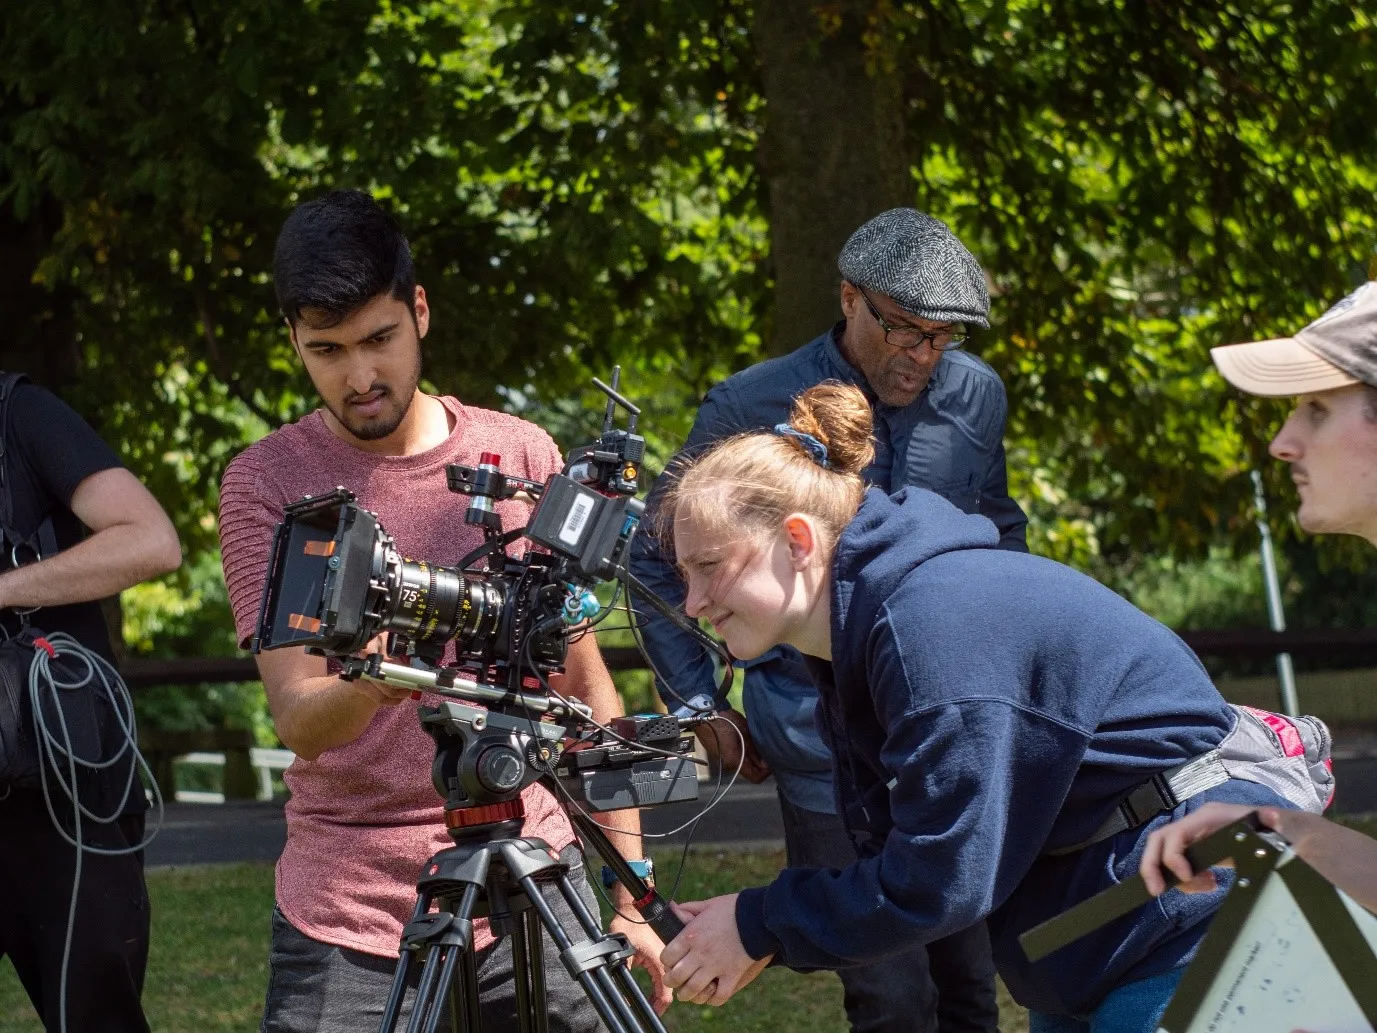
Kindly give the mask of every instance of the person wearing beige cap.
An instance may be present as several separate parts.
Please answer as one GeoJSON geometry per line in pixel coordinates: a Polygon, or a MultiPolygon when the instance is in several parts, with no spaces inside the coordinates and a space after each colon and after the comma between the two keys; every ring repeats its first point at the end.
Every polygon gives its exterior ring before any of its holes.
{"type": "Polygon", "coordinates": [[[1214,348],[1211,353],[1218,368],[1231,383],[1250,394],[1272,397],[1299,396],[1298,405],[1270,446],[1271,455],[1288,463],[1300,496],[1299,523],[1307,532],[1356,534],[1377,545],[1377,282],[1368,282],[1327,311],[1324,315],[1291,337],[1214,348]]]}
{"type": "MultiPolygon", "coordinates": [[[[1368,282],[1292,337],[1212,348],[1214,363],[1229,382],[1248,393],[1269,397],[1298,396],[1298,405],[1270,444],[1270,454],[1289,464],[1301,499],[1298,522],[1309,533],[1340,533],[1358,535],[1377,545],[1377,282],[1368,282]]],[[[1263,808],[1257,812],[1261,822],[1289,841],[1300,857],[1366,907],[1377,911],[1377,841],[1308,812],[1263,808]]],[[[1178,887],[1187,893],[1212,890],[1216,883],[1212,870],[1193,873],[1184,851],[1189,845],[1253,812],[1246,806],[1209,803],[1188,816],[1151,833],[1139,869],[1150,892],[1157,896],[1166,890],[1163,868],[1185,881],[1178,887]]]]}

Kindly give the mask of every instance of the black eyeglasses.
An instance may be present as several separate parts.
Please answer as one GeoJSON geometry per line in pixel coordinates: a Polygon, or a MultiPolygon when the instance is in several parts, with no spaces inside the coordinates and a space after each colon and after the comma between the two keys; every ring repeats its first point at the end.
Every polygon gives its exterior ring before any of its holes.
{"type": "Polygon", "coordinates": [[[927,341],[935,351],[953,350],[962,346],[969,337],[965,325],[958,322],[938,331],[928,331],[916,326],[893,326],[884,319],[862,287],[853,284],[861,295],[870,313],[884,332],[886,343],[895,348],[910,350],[927,341]]]}

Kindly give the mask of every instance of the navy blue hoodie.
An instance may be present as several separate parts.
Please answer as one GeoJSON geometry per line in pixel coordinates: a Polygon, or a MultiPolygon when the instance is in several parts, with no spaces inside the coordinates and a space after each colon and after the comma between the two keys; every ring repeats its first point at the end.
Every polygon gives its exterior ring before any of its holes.
{"type": "MultiPolygon", "coordinates": [[[[820,693],[818,724],[836,760],[836,802],[861,858],[843,870],[788,869],[769,886],[741,892],[735,915],[747,953],[801,969],[854,966],[953,933],[988,915],[998,967],[1013,995],[1026,1007],[1055,1014],[1086,1012],[1115,985],[1171,969],[1190,956],[1223,892],[1190,896],[1171,893],[1033,966],[1024,961],[1016,935],[1136,871],[1145,833],[1166,818],[1062,858],[1040,855],[1087,839],[1122,798],[1149,776],[1213,749],[1233,725],[1232,714],[1189,648],[1175,634],[1087,576],[1045,558],[997,549],[998,533],[988,519],[964,513],[934,493],[910,488],[891,498],[872,488],[839,541],[832,564],[832,662],[808,661],[820,693]]],[[[1251,783],[1229,782],[1176,808],[1178,817],[1211,798],[1283,806],[1281,798],[1251,783]]]]}

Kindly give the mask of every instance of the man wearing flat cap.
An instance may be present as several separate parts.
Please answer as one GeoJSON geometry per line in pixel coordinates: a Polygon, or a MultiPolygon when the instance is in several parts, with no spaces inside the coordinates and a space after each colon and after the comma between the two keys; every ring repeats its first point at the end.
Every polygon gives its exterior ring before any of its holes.
{"type": "MultiPolygon", "coordinates": [[[[1001,531],[1001,547],[1025,551],[1025,515],[1008,494],[1003,436],[1007,409],[1005,389],[995,371],[963,348],[970,326],[988,327],[989,295],[983,271],[975,258],[942,222],[909,207],[884,212],[855,231],[839,255],[841,321],[797,351],[746,369],[708,391],[683,451],[690,455],[731,434],[768,428],[788,419],[792,399],[811,386],[831,379],[861,386],[874,407],[876,459],[866,473],[868,482],[892,493],[911,485],[933,490],[966,512],[987,516],[1001,531]]],[[[690,637],[657,616],[647,615],[644,632],[661,696],[672,710],[692,700],[695,707],[713,706],[740,734],[712,721],[698,731],[705,748],[729,775],[738,767],[753,782],[775,775],[790,866],[845,868],[857,855],[834,805],[831,757],[813,722],[817,693],[797,652],[783,646],[745,665],[742,715],[717,696],[712,660],[690,637]]],[[[995,1030],[998,1018],[988,937],[982,925],[874,965],[841,971],[846,1010],[855,1033],[995,1030]]],[[[632,569],[647,586],[680,605],[685,587],[651,535],[637,538],[632,569]]]]}
{"type": "MultiPolygon", "coordinates": [[[[1251,394],[1267,397],[1297,397],[1297,405],[1270,445],[1270,455],[1289,464],[1300,498],[1298,522],[1306,532],[1352,534],[1377,545],[1377,282],[1368,282],[1292,337],[1212,348],[1214,362],[1229,383],[1251,394]]],[[[1291,843],[1299,856],[1369,909],[1377,911],[1377,841],[1313,814],[1262,808],[1259,820],[1291,843]]],[[[1209,870],[1194,876],[1184,851],[1189,845],[1252,812],[1250,807],[1212,803],[1150,835],[1140,869],[1153,895],[1164,892],[1162,866],[1188,882],[1181,887],[1188,892],[1209,891],[1216,885],[1209,870]]]]}

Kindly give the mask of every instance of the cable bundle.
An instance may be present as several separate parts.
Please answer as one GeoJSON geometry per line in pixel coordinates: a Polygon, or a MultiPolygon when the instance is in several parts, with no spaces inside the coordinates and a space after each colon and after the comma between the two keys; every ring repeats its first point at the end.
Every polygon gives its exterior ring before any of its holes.
{"type": "Polygon", "coordinates": [[[86,648],[66,633],[58,633],[34,639],[35,648],[29,671],[28,690],[39,757],[40,782],[49,817],[60,835],[77,850],[63,955],[60,991],[60,1029],[66,1030],[67,976],[84,855],[88,853],[112,856],[132,854],[145,848],[160,829],[163,818],[163,799],[148,764],[138,749],[135,717],[130,693],[115,669],[106,659],[86,648]],[[119,745],[110,757],[88,760],[76,755],[62,702],[62,692],[92,691],[102,694],[109,703],[120,733],[119,745]],[[87,844],[82,835],[83,818],[97,825],[113,825],[120,817],[139,770],[144,773],[151,792],[158,819],[139,843],[115,849],[87,844]],[[113,813],[99,815],[81,801],[77,773],[103,773],[128,757],[130,761],[123,791],[116,794],[113,813]],[[53,805],[55,791],[72,804],[73,830],[69,834],[53,805]],[[58,657],[73,664],[54,665],[58,657]],[[70,668],[78,669],[75,678],[70,668]]]}

